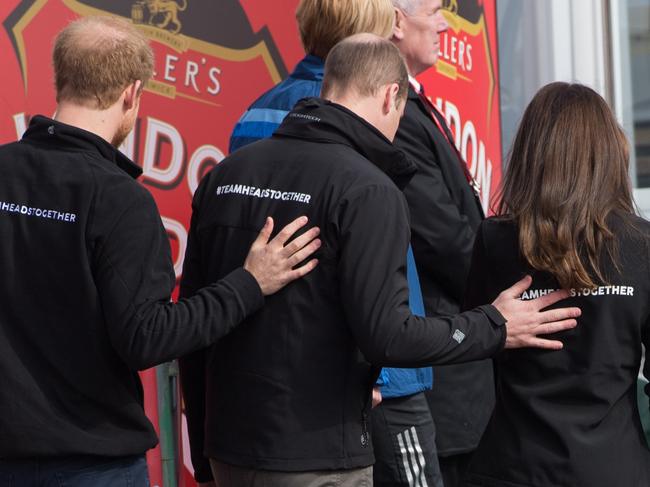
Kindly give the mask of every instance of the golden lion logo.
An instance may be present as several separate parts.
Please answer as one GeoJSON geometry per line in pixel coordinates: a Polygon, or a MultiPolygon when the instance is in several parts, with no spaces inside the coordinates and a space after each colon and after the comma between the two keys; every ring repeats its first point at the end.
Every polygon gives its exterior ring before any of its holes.
{"type": "Polygon", "coordinates": [[[150,25],[154,25],[162,29],[166,29],[175,34],[179,33],[182,25],[178,18],[178,13],[187,9],[187,0],[182,0],[182,5],[173,0],[142,0],[135,3],[132,8],[132,19],[134,23],[144,23],[145,6],[149,16],[147,22],[150,25]]]}

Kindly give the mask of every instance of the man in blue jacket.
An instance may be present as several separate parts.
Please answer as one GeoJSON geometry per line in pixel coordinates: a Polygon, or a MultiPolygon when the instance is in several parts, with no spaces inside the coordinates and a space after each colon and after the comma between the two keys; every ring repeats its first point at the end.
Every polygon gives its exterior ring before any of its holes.
{"type": "Polygon", "coordinates": [[[345,2],[334,0],[302,0],[297,9],[296,15],[302,43],[307,54],[297,65],[289,77],[259,97],[242,116],[236,125],[231,136],[229,149],[230,153],[252,142],[265,138],[270,137],[296,103],[302,98],[319,97],[323,78],[325,58],[334,45],[346,37],[357,33],[368,32],[387,38],[391,35],[394,15],[391,0],[349,0],[345,2]]]}

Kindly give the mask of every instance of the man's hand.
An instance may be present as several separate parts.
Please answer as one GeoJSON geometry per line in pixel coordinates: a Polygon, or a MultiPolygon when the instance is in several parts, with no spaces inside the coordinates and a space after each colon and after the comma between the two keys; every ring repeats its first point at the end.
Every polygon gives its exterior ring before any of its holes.
{"type": "Polygon", "coordinates": [[[371,407],[374,408],[380,404],[382,400],[382,397],[381,392],[379,387],[375,386],[372,390],[372,403],[371,407]]]}
{"type": "Polygon", "coordinates": [[[506,319],[506,326],[507,334],[505,348],[512,348],[531,347],[555,350],[560,350],[563,346],[561,341],[539,338],[538,335],[545,335],[573,328],[577,325],[576,319],[581,313],[580,308],[563,308],[543,311],[539,311],[569,296],[569,292],[565,290],[560,290],[530,301],[523,301],[519,299],[521,294],[532,284],[531,276],[527,276],[501,293],[493,304],[506,319]]]}
{"type": "Polygon", "coordinates": [[[273,219],[268,217],[256,240],[252,244],[243,267],[254,276],[265,296],[276,292],[286,285],[294,280],[304,276],[316,267],[318,260],[314,258],[300,267],[293,268],[314,253],[321,245],[320,239],[316,239],[320,232],[319,228],[314,227],[287,244],[286,243],[298,230],[307,224],[308,218],[303,216],[298,218],[283,228],[276,237],[269,241],[273,228],[273,219]]]}

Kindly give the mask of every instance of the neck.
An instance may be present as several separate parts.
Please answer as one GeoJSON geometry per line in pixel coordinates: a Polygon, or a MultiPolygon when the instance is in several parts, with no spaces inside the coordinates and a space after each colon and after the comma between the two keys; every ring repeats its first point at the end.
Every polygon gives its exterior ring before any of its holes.
{"type": "Polygon", "coordinates": [[[409,75],[410,76],[414,78],[418,76],[422,73],[428,69],[428,66],[422,66],[415,62],[411,60],[406,59],[407,70],[409,75]]]}
{"type": "Polygon", "coordinates": [[[389,138],[386,134],[383,126],[379,107],[381,106],[375,98],[371,97],[345,96],[332,97],[331,101],[343,106],[368,122],[389,138]]]}
{"type": "Polygon", "coordinates": [[[60,102],[57,108],[54,119],[60,122],[86,130],[95,134],[101,137],[111,144],[119,127],[120,120],[117,112],[116,105],[114,105],[105,110],[101,110],[90,108],[70,101],[60,102]]]}

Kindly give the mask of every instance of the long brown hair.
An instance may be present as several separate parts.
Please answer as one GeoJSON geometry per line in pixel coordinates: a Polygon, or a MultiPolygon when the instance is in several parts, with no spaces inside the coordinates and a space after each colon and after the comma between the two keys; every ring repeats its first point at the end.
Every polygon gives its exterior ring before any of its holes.
{"type": "Polygon", "coordinates": [[[629,159],[629,147],[626,137],[605,101],[593,90],[583,85],[555,82],[542,88],[527,107],[513,143],[503,184],[498,213],[514,218],[519,230],[519,244],[522,255],[533,268],[550,272],[556,277],[563,288],[580,287],[592,288],[608,281],[603,271],[601,256],[607,255],[618,269],[617,244],[607,218],[614,212],[625,214],[634,214],[634,206],[628,173],[629,159]]]}

